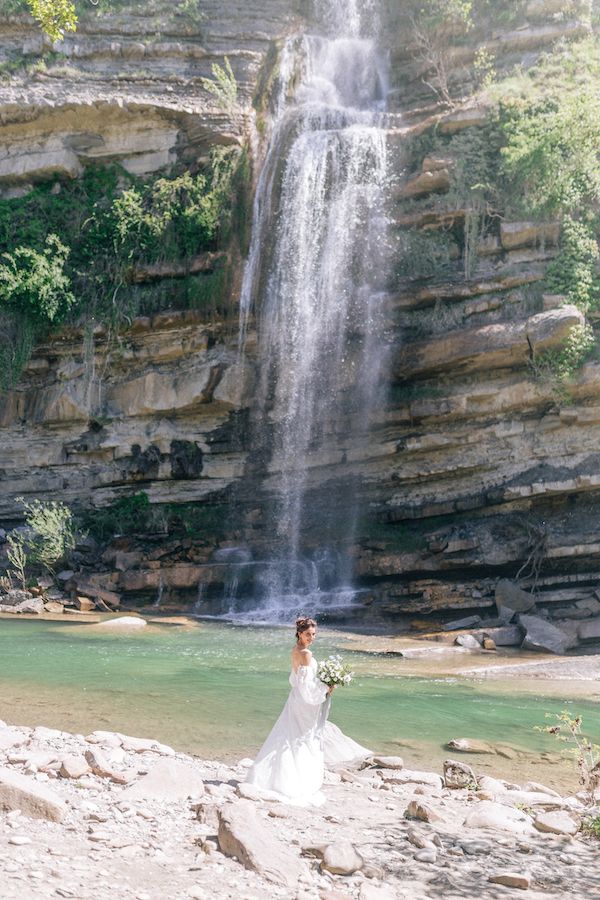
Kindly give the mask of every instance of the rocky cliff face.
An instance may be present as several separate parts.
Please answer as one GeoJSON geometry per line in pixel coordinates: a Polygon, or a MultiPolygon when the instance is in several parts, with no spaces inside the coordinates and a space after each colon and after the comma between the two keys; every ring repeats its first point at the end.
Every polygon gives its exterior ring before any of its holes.
{"type": "MultiPolygon", "coordinates": [[[[309,478],[316,505],[324,481],[357,484],[363,514],[353,552],[356,578],[370,615],[386,617],[492,605],[497,578],[520,575],[526,587],[537,581],[543,603],[553,610],[593,595],[600,580],[600,539],[597,532],[600,417],[600,363],[588,361],[575,376],[567,405],[553,386],[533,377],[530,361],[549,349],[560,348],[583,316],[576,307],[545,291],[544,278],[561,239],[556,222],[502,221],[469,243],[465,239],[468,210],[452,191],[452,173],[461,162],[455,153],[439,153],[430,137],[481,134],[489,118],[489,101],[475,100],[474,44],[450,46],[443,62],[451,106],[423,83],[431,80],[430,63],[411,37],[401,12],[389,31],[392,82],[387,142],[395,165],[388,212],[396,268],[386,287],[386,319],[392,362],[387,402],[375,411],[370,443],[352,447],[342,432],[313,458],[309,478]]],[[[35,349],[19,385],[1,401],[0,516],[8,524],[18,521],[17,496],[56,497],[98,509],[143,489],[153,504],[202,504],[219,512],[219,536],[205,529],[199,539],[166,543],[161,576],[156,553],[122,558],[106,584],[133,598],[152,598],[162,583],[185,603],[196,596],[199,582],[217,597],[227,582],[226,566],[210,552],[242,541],[258,557],[268,556],[269,534],[263,505],[279,475],[257,476],[256,461],[247,455],[247,411],[253,388],[252,339],[245,361],[237,354],[235,312],[241,262],[228,256],[233,275],[230,307],[207,316],[193,311],[166,311],[136,319],[116,338],[102,327],[63,331],[35,349]]],[[[90,160],[116,161],[135,175],[153,172],[175,161],[198,161],[215,145],[250,142],[260,157],[250,100],[264,84],[281,38],[296,26],[299,6],[285,0],[262,0],[249,4],[199,2],[200,24],[157,5],[150,15],[106,14],[85,20],[45,71],[14,75],[0,85],[0,184],[5,198],[26,192],[31,184],[49,177],[77,178],[90,160]],[[226,114],[202,87],[201,79],[227,56],[236,74],[242,102],[236,114],[226,114]]],[[[532,65],[558,41],[585,34],[589,27],[572,3],[570,12],[531,0],[507,24],[479,37],[500,73],[532,65]]],[[[4,54],[40,54],[42,38],[22,20],[3,24],[4,54]]],[[[306,545],[316,547],[321,539],[317,520],[306,545]]],[[[115,565],[115,551],[104,559],[108,567],[115,565]]],[[[177,277],[160,270],[151,277],[177,277]]]]}

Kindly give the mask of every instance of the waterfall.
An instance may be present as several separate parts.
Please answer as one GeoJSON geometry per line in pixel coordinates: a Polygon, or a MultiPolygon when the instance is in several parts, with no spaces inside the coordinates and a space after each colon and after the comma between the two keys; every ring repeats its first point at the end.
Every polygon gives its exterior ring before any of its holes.
{"type": "Polygon", "coordinates": [[[354,444],[367,433],[371,406],[385,365],[380,320],[381,285],[385,282],[386,226],[384,207],[387,170],[385,133],[382,124],[386,93],[386,60],[377,47],[375,6],[373,0],[318,0],[318,33],[292,36],[282,51],[271,138],[257,188],[253,217],[253,236],[243,282],[240,309],[240,343],[246,342],[250,312],[255,311],[258,339],[259,378],[253,413],[255,450],[263,451],[265,488],[271,498],[275,557],[266,567],[257,591],[255,616],[274,619],[350,601],[349,568],[342,546],[351,541],[355,516],[354,489],[351,481],[340,489],[320,480],[316,468],[342,462],[346,455],[341,435],[354,444]],[[315,515],[315,494],[324,519],[338,519],[331,547],[315,547],[308,557],[302,547],[315,515]]]}

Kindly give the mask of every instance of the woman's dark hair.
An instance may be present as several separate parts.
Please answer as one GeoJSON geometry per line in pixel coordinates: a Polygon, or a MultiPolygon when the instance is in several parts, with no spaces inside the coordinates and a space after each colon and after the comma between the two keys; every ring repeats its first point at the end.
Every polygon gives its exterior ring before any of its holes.
{"type": "Polygon", "coordinates": [[[298,638],[301,633],[307,630],[311,627],[316,627],[317,624],[315,620],[309,617],[298,617],[295,622],[296,632],[296,638],[298,638]]]}

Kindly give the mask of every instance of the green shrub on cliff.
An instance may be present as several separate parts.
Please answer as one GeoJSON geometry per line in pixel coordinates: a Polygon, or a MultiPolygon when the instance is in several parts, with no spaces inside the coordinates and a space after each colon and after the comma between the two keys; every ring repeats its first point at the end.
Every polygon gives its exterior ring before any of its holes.
{"type": "Polygon", "coordinates": [[[68,249],[55,234],[49,234],[46,239],[44,249],[40,252],[27,246],[17,246],[12,253],[3,253],[0,257],[0,308],[16,311],[40,325],[56,323],[63,319],[74,302],[70,279],[64,270],[69,253],[68,249]]]}
{"type": "Polygon", "coordinates": [[[173,171],[144,178],[133,177],[118,166],[87,166],[81,178],[65,182],[56,180],[37,186],[24,197],[0,201],[0,346],[0,388],[15,382],[32,346],[44,329],[64,321],[103,320],[115,328],[139,314],[152,313],[162,308],[221,308],[229,282],[223,266],[210,274],[165,279],[149,284],[134,284],[133,269],[136,265],[186,261],[196,255],[228,245],[233,230],[244,241],[243,222],[249,172],[245,153],[236,148],[218,148],[202,171],[190,172],[173,171]]]}
{"type": "Polygon", "coordinates": [[[77,17],[74,4],[71,0],[27,0],[27,4],[32,15],[46,34],[54,41],[61,40],[66,32],[75,32],[77,23],[77,17]]]}
{"type": "Polygon", "coordinates": [[[546,277],[546,287],[552,293],[565,295],[568,300],[584,312],[597,308],[600,304],[600,279],[598,275],[600,256],[597,235],[597,220],[577,221],[567,215],[562,224],[562,236],[561,245],[558,255],[548,266],[546,277]]]}

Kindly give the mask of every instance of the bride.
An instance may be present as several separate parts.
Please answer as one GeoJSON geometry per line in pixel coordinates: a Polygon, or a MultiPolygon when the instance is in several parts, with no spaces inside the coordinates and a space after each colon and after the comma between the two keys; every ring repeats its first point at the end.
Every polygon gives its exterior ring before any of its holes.
{"type": "Polygon", "coordinates": [[[297,805],[320,805],[325,799],[320,790],[323,782],[325,766],[354,759],[370,756],[371,752],[343,734],[337,726],[327,721],[333,687],[328,687],[317,678],[317,663],[309,648],[315,639],[317,627],[313,618],[301,617],[296,620],[296,643],[291,654],[290,693],[283,710],[249,770],[246,781],[277,799],[297,805]]]}

